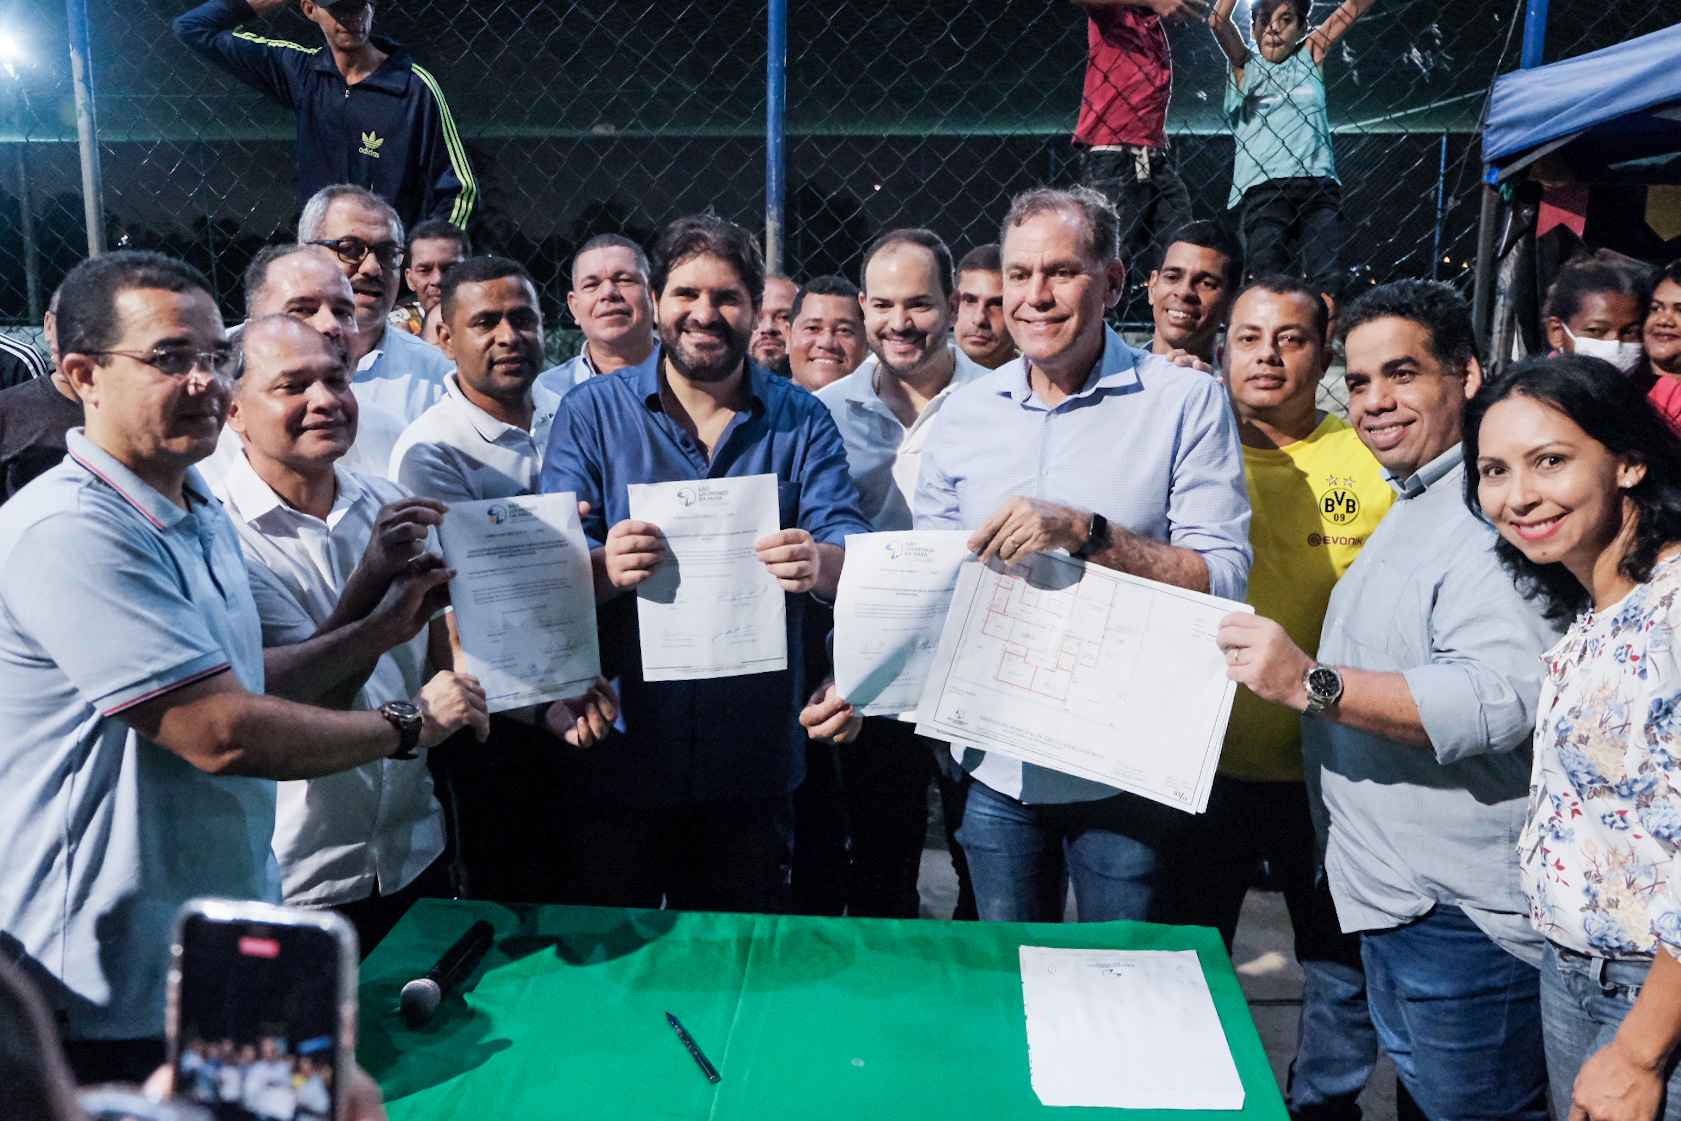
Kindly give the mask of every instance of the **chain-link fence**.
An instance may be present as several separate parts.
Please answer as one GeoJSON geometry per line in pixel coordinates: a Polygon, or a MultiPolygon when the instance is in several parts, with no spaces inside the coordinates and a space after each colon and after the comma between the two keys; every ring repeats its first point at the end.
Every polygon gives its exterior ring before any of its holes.
{"type": "MultiPolygon", "coordinates": [[[[554,321],[562,323],[567,262],[582,238],[613,230],[646,242],[663,221],[704,207],[759,229],[765,208],[766,6],[741,0],[508,0],[500,4],[418,0],[379,7],[375,30],[403,42],[436,77],[452,109],[481,191],[472,227],[479,245],[523,260],[542,284],[554,321]]],[[[820,4],[792,0],[788,23],[785,272],[797,279],[828,272],[855,273],[861,249],[878,230],[898,224],[929,225],[958,252],[994,238],[1009,196],[1030,184],[1072,182],[1077,168],[1071,137],[1087,55],[1085,11],[1067,0],[865,0],[820,4]]],[[[1492,77],[1517,65],[1523,0],[1379,0],[1332,49],[1324,68],[1337,171],[1342,183],[1342,264],[1359,284],[1405,275],[1468,279],[1475,241],[1479,117],[1492,77]]],[[[287,236],[298,212],[291,114],[207,64],[176,41],[169,24],[191,0],[89,0],[107,245],[168,249],[210,275],[230,315],[239,312],[238,276],[258,246],[287,236]]],[[[13,1],[0,15],[14,48],[0,86],[0,319],[36,320],[41,298],[87,250],[64,15],[56,0],[13,1]]],[[[1235,150],[1223,105],[1227,63],[1205,22],[1172,25],[1173,101],[1167,118],[1174,159],[1197,217],[1225,217],[1235,150]]],[[[1641,0],[1597,4],[1553,6],[1548,61],[1606,46],[1674,22],[1672,10],[1641,0]]],[[[320,33],[293,6],[253,27],[263,36],[319,47],[320,33]]],[[[1236,25],[1249,28],[1245,0],[1236,25]]]]}

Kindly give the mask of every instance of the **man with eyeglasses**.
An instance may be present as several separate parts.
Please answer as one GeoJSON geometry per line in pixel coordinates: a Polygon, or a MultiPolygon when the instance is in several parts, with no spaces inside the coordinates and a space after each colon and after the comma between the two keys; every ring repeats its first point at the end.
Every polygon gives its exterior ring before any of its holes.
{"type": "Polygon", "coordinates": [[[308,201],[299,220],[298,241],[323,247],[333,253],[350,283],[354,298],[357,335],[352,357],[356,364],[354,387],[359,403],[376,405],[398,415],[406,426],[444,396],[444,380],[452,365],[439,349],[404,331],[391,329],[388,318],[396,300],[404,251],[404,225],[388,203],[367,190],[345,183],[324,188],[308,201]]]}
{"type": "Polygon", "coordinates": [[[237,28],[286,7],[288,0],[208,0],[173,21],[177,38],[201,57],[295,114],[297,134],[296,153],[300,198],[306,200],[330,184],[355,182],[390,202],[408,226],[436,217],[466,229],[478,196],[477,183],[438,81],[402,45],[372,32],[374,4],[368,0],[301,0],[302,15],[321,29],[326,49],[260,36],[237,28]]]}
{"type": "MultiPolygon", "coordinates": [[[[58,325],[62,372],[84,403],[85,424],[67,434],[68,457],[0,508],[0,742],[0,921],[9,949],[59,1015],[72,1067],[82,1082],[142,1080],[162,1059],[169,924],[179,904],[198,895],[279,901],[280,882],[273,852],[277,780],[317,778],[434,745],[463,726],[486,727],[484,692],[468,677],[446,704],[392,697],[376,711],[338,712],[264,695],[266,670],[261,627],[235,529],[193,466],[216,446],[238,364],[207,283],[195,269],[158,253],[117,252],[80,263],[60,287],[58,325]]],[[[397,580],[437,580],[437,574],[415,572],[397,580]]]]}

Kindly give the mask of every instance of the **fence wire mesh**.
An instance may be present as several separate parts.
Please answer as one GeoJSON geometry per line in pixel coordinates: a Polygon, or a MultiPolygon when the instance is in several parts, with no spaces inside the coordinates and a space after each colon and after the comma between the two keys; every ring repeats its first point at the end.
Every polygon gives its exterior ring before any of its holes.
{"type": "MultiPolygon", "coordinates": [[[[417,0],[377,8],[375,30],[405,44],[442,85],[481,190],[471,227],[478,246],[518,258],[535,273],[555,325],[564,329],[566,270],[574,247],[596,232],[620,232],[645,243],[665,220],[706,208],[758,229],[764,213],[766,6],[744,0],[505,0],[417,0]]],[[[958,252],[994,238],[1011,194],[1034,183],[1071,183],[1079,172],[1071,137],[1086,63],[1086,11],[1067,0],[859,0],[821,5],[792,0],[788,24],[785,272],[797,280],[828,272],[855,274],[862,249],[879,230],[901,224],[931,226],[958,252]]],[[[1492,77],[1517,65],[1523,0],[1377,0],[1327,57],[1324,69],[1336,165],[1343,187],[1341,265],[1358,285],[1405,275],[1469,282],[1475,239],[1479,117],[1492,77]]],[[[240,314],[239,275],[262,244],[288,238],[298,210],[291,114],[193,55],[170,31],[188,0],[89,0],[107,245],[170,250],[206,271],[230,316],[240,314]]],[[[87,249],[63,8],[52,0],[0,4],[0,22],[18,46],[0,80],[0,319],[38,322],[42,299],[87,249]]],[[[1167,132],[1195,217],[1226,219],[1235,143],[1223,107],[1227,63],[1204,20],[1170,25],[1174,80],[1167,132]]],[[[1598,5],[1555,5],[1547,38],[1548,62],[1604,47],[1673,22],[1666,5],[1612,0],[1598,5]]],[[[319,49],[321,33],[292,6],[249,26],[263,36],[319,49]]],[[[1242,0],[1236,25],[1250,26],[1242,0]]]]}

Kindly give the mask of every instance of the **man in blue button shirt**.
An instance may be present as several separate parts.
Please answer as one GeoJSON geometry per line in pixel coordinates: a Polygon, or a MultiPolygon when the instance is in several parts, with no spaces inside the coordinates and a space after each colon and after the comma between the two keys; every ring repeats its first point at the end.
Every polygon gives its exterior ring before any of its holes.
{"type": "MultiPolygon", "coordinates": [[[[1214,378],[1126,345],[1102,320],[1125,290],[1116,211],[1102,194],[1083,188],[1029,190],[1013,200],[1001,237],[1006,323],[1023,357],[953,392],[928,436],[913,506],[916,528],[972,530],[970,545],[985,560],[1017,561],[1035,552],[1058,550],[1137,576],[1236,600],[1243,598],[1251,555],[1247,539],[1249,508],[1237,429],[1223,390],[1214,378]]],[[[966,853],[981,920],[1057,922],[1062,916],[1066,880],[1072,879],[1079,920],[1143,919],[1150,903],[1158,848],[1174,810],[1106,786],[980,750],[953,750],[968,778],[959,842],[966,853]]]]}
{"type": "Polygon", "coordinates": [[[720,910],[775,911],[786,905],[791,854],[791,794],[803,776],[803,733],[796,719],[806,691],[799,665],[806,591],[832,598],[840,574],[845,536],[872,528],[858,508],[841,438],[827,410],[816,398],[746,358],[765,278],[759,249],[747,231],[715,217],[680,218],[665,229],[656,245],[653,281],[661,340],[660,361],[589,379],[561,400],[541,474],[543,492],[573,491],[592,510],[583,523],[594,549],[605,672],[619,675],[624,730],[591,751],[571,753],[574,805],[566,809],[581,902],[608,905],[720,910]],[[629,519],[629,484],[758,475],[778,475],[782,530],[755,543],[759,556],[787,593],[788,670],[708,680],[651,682],[642,680],[634,596],[624,594],[656,572],[667,554],[658,526],[629,519]]]}
{"type": "MultiPolygon", "coordinates": [[[[69,456],[0,508],[0,932],[0,951],[18,958],[59,1016],[69,1057],[81,1081],[140,1080],[161,1060],[170,921],[180,903],[199,895],[279,901],[280,880],[272,849],[277,780],[321,777],[438,742],[465,724],[485,725],[484,697],[476,682],[435,706],[425,692],[397,711],[335,712],[266,696],[262,632],[235,529],[194,468],[215,447],[229,403],[236,360],[205,279],[183,263],[154,253],[114,253],[77,265],[60,287],[58,327],[62,371],[85,405],[85,426],[68,433],[69,456]]],[[[403,580],[416,606],[440,575],[403,580]]]]}

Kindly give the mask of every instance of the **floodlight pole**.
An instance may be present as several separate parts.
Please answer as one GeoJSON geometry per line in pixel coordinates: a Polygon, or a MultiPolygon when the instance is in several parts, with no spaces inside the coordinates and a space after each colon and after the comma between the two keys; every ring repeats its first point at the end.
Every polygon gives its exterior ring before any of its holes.
{"type": "Polygon", "coordinates": [[[74,89],[88,251],[89,257],[98,257],[104,250],[104,222],[102,196],[102,178],[98,147],[90,51],[90,32],[86,0],[66,0],[71,66],[74,89]]]}
{"type": "Polygon", "coordinates": [[[785,178],[784,123],[786,100],[786,73],[788,0],[768,0],[766,146],[765,264],[768,275],[780,275],[783,267],[785,178]]]}

